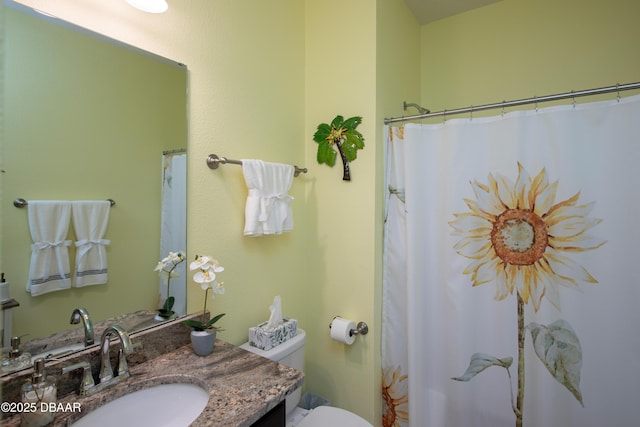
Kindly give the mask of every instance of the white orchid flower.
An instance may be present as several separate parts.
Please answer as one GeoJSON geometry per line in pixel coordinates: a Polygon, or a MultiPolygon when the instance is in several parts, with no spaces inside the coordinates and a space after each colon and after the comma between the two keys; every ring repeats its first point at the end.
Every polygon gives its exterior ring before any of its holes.
{"type": "Polygon", "coordinates": [[[223,268],[220,264],[219,266],[219,261],[215,259],[211,259],[209,264],[213,271],[217,273],[224,271],[224,266],[223,268]]]}
{"type": "Polygon", "coordinates": [[[208,269],[210,264],[211,258],[206,256],[196,256],[196,257],[195,261],[191,262],[189,266],[190,270],[204,269],[204,270],[208,269]]]}
{"type": "Polygon", "coordinates": [[[213,299],[214,295],[219,294],[221,295],[224,294],[225,290],[224,286],[224,282],[215,282],[212,287],[213,292],[212,293],[212,297],[213,299]]]}
{"type": "Polygon", "coordinates": [[[204,284],[202,285],[206,284],[206,286],[202,288],[205,289],[210,285],[208,284],[212,282],[216,279],[216,275],[214,271],[210,269],[205,269],[207,270],[202,270],[195,273],[193,277],[193,280],[197,283],[204,284]]]}
{"type": "Polygon", "coordinates": [[[173,252],[169,252],[168,256],[162,261],[165,262],[171,262],[175,265],[181,263],[185,258],[185,256],[183,252],[180,251],[175,253],[173,252]]]}
{"type": "Polygon", "coordinates": [[[157,265],[154,269],[153,271],[157,271],[162,272],[164,270],[165,266],[164,259],[163,261],[159,261],[157,265]]]}

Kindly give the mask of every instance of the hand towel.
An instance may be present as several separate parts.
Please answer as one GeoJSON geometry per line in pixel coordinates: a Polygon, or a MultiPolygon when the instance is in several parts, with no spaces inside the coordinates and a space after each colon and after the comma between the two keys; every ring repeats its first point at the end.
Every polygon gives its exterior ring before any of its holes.
{"type": "Polygon", "coordinates": [[[103,239],[108,225],[110,206],[110,202],[106,200],[97,201],[84,200],[72,202],[73,220],[74,228],[77,240],[74,244],[77,248],[73,281],[73,286],[80,287],[107,283],[108,275],[106,245],[110,245],[110,240],[103,239]]]}
{"type": "Polygon", "coordinates": [[[242,159],[242,169],[246,184],[249,190],[245,208],[245,222],[244,235],[251,236],[274,235],[293,230],[293,218],[292,209],[290,204],[293,199],[288,193],[292,183],[294,174],[294,167],[290,165],[266,162],[260,160],[242,159]]]}
{"type": "Polygon", "coordinates": [[[68,245],[69,247],[72,241],[66,239],[69,228],[71,212],[71,203],[67,201],[42,201],[34,200],[28,202],[28,223],[33,242],[28,281],[26,285],[26,290],[35,296],[59,290],[70,288],[71,284],[68,245]]]}

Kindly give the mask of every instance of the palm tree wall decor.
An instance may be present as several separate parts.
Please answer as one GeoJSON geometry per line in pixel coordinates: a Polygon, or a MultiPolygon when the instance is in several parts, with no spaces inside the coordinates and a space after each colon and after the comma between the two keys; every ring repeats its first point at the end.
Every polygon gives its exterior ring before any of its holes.
{"type": "Polygon", "coordinates": [[[362,117],[356,116],[344,120],[343,116],[337,115],[330,124],[324,123],[319,124],[313,137],[314,141],[318,143],[317,160],[319,164],[325,163],[329,166],[334,167],[337,155],[335,147],[340,154],[343,165],[343,181],[351,181],[349,162],[354,161],[357,156],[357,149],[364,149],[364,137],[356,128],[362,121],[362,117]]]}

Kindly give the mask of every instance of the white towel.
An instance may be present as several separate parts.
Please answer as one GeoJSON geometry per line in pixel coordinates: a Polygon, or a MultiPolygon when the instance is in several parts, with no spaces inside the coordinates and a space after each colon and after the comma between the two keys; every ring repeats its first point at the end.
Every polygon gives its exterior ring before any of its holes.
{"type": "Polygon", "coordinates": [[[80,287],[107,283],[108,275],[106,245],[110,245],[110,240],[103,239],[108,225],[110,206],[110,202],[105,200],[99,201],[72,201],[74,228],[77,240],[74,245],[77,247],[73,283],[74,287],[80,287]]]}
{"type": "Polygon", "coordinates": [[[292,183],[294,174],[294,167],[290,165],[265,162],[260,160],[242,159],[242,169],[246,184],[249,190],[245,208],[245,222],[244,235],[251,236],[257,236],[279,234],[293,230],[293,218],[292,209],[290,204],[293,199],[288,193],[292,183]]]}
{"type": "Polygon", "coordinates": [[[68,245],[69,247],[72,241],[66,239],[69,228],[71,212],[71,203],[67,201],[46,201],[30,200],[27,207],[30,232],[33,242],[28,281],[26,285],[26,290],[35,296],[59,290],[70,288],[71,284],[68,245]]]}

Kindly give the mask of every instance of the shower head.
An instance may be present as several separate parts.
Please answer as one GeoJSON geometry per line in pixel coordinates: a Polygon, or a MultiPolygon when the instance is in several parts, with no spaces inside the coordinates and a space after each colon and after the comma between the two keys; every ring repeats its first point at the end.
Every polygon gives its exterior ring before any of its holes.
{"type": "Polygon", "coordinates": [[[426,108],[424,108],[417,104],[413,103],[407,103],[405,100],[403,103],[403,107],[406,112],[407,108],[412,107],[416,108],[420,114],[426,114],[430,113],[430,110],[426,108]]]}

